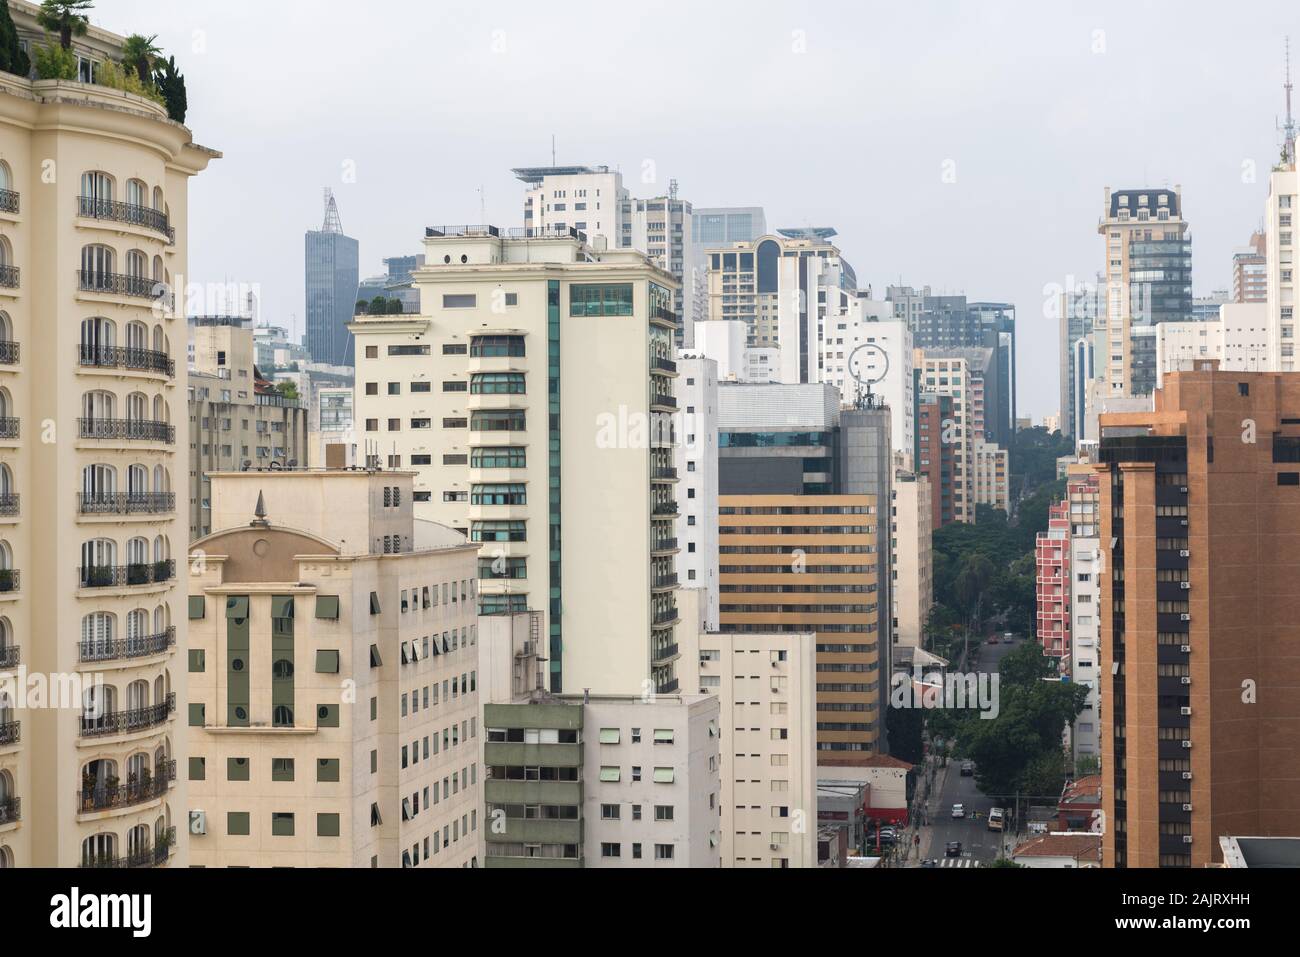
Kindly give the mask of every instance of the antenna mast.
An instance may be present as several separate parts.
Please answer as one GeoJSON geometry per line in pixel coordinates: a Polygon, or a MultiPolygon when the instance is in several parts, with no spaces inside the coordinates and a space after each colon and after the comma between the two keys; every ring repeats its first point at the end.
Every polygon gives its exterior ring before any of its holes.
{"type": "Polygon", "coordinates": [[[1284,157],[1294,170],[1296,162],[1296,127],[1292,111],[1292,94],[1293,88],[1290,70],[1289,35],[1285,39],[1285,80],[1284,85],[1286,105],[1286,118],[1284,128],[1284,157]]]}
{"type": "Polygon", "coordinates": [[[324,187],[324,221],[322,231],[326,233],[342,233],[341,221],[336,202],[329,187],[324,187]]]}

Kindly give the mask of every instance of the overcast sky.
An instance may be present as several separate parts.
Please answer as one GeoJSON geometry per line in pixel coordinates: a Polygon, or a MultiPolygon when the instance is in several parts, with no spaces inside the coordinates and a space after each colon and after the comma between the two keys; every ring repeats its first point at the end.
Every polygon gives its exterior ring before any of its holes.
{"type": "Polygon", "coordinates": [[[549,163],[553,133],[559,162],[620,167],[632,195],[655,195],[675,177],[682,197],[698,206],[763,205],[770,227],[829,224],[864,287],[901,282],[1018,306],[1020,410],[1036,418],[1058,411],[1057,327],[1044,313],[1044,288],[1093,275],[1104,262],[1096,227],[1105,187],[1181,185],[1193,236],[1194,291],[1198,296],[1230,285],[1230,255],[1261,221],[1269,167],[1278,154],[1284,34],[1300,47],[1300,6],[1293,2],[1078,4],[1075,12],[1053,3],[728,2],[497,2],[282,0],[99,0],[92,22],[118,33],[155,33],[188,79],[189,124],[197,141],[225,153],[191,184],[190,278],[260,286],[263,320],[303,328],[303,232],[322,223],[322,187],[335,189],[345,232],[360,240],[362,276],[380,273],[382,257],[420,252],[424,225],[479,222],[522,225],[522,187],[509,168],[549,163]],[[649,160],[658,182],[641,183],[649,160]]]}

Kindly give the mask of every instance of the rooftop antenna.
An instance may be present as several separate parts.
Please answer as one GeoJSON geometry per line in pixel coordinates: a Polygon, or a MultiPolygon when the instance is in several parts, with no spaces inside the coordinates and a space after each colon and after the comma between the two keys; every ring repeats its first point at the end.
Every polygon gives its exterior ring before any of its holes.
{"type": "Polygon", "coordinates": [[[331,188],[324,187],[324,220],[322,231],[326,233],[342,234],[341,219],[331,188]]]}
{"type": "Polygon", "coordinates": [[[552,134],[552,167],[556,166],[556,139],[555,134],[552,134]]]}
{"type": "Polygon", "coordinates": [[[678,181],[674,178],[670,179],[669,190],[669,198],[676,201],[678,193],[678,181]]]}
{"type": "Polygon", "coordinates": [[[1283,126],[1284,138],[1283,155],[1284,161],[1294,169],[1296,162],[1296,126],[1292,112],[1292,94],[1293,88],[1290,71],[1289,34],[1285,39],[1285,78],[1284,85],[1286,108],[1286,118],[1283,126]]]}
{"type": "Polygon", "coordinates": [[[481,185],[477,188],[480,195],[480,223],[486,224],[485,199],[485,194],[484,187],[481,185]]]}

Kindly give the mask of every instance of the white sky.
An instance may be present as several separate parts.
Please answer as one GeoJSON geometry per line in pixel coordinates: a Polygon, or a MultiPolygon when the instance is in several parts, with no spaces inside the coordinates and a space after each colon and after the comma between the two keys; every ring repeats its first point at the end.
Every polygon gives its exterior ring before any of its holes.
{"type": "Polygon", "coordinates": [[[117,33],[155,33],[188,79],[189,124],[197,141],[225,153],[191,187],[190,270],[196,280],[259,285],[263,319],[302,330],[304,230],[321,225],[321,187],[334,188],[346,232],[360,240],[363,277],[381,272],[382,257],[420,252],[424,225],[481,222],[480,185],[489,223],[522,225],[522,189],[509,168],[549,163],[553,132],[560,162],[618,166],[634,195],[651,195],[676,177],[681,196],[698,206],[763,205],[770,227],[831,224],[862,285],[902,282],[1018,305],[1020,414],[1053,414],[1058,406],[1056,323],[1043,317],[1044,287],[1094,275],[1104,257],[1096,227],[1104,187],[1181,185],[1192,236],[1196,295],[1230,285],[1230,257],[1261,220],[1269,167],[1278,154],[1284,34],[1291,32],[1300,74],[1300,7],[1293,2],[1211,3],[1005,3],[712,0],[664,3],[574,0],[564,3],[377,0],[347,4],[330,0],[100,0],[91,20],[117,33]],[[640,184],[644,161],[654,161],[658,184],[640,184]],[[1257,164],[1255,182],[1242,182],[1247,161],[1257,164]],[[949,159],[957,182],[942,181],[949,159]]]}

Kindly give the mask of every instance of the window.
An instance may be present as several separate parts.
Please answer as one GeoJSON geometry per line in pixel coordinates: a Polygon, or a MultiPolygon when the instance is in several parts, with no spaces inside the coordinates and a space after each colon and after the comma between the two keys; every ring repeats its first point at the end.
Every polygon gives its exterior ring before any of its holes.
{"type": "Polygon", "coordinates": [[[616,728],[601,728],[599,732],[599,742],[602,744],[616,745],[620,743],[621,737],[620,729],[616,728]]]}
{"type": "Polygon", "coordinates": [[[601,847],[601,854],[602,858],[618,858],[621,854],[621,845],[617,843],[606,842],[602,842],[601,847]]]}
{"type": "Polygon", "coordinates": [[[248,812],[227,812],[227,835],[241,835],[246,836],[250,834],[250,816],[248,812]]]}
{"type": "Polygon", "coordinates": [[[325,674],[339,674],[340,654],[338,650],[330,650],[318,649],[316,655],[316,673],[325,674]]]}
{"type": "Polygon", "coordinates": [[[601,816],[603,820],[616,820],[620,819],[621,806],[617,804],[601,804],[601,816]]]}
{"type": "Polygon", "coordinates": [[[525,341],[523,336],[497,335],[476,336],[472,341],[470,347],[470,357],[525,357],[525,341]]]}
{"type": "Polygon", "coordinates": [[[339,596],[334,596],[316,595],[315,617],[319,619],[332,620],[338,620],[339,616],[339,596]]]}
{"type": "Polygon", "coordinates": [[[470,538],[471,542],[523,542],[527,540],[525,521],[471,521],[470,538]]]}
{"type": "Polygon", "coordinates": [[[501,447],[472,448],[470,455],[470,464],[472,468],[517,468],[521,469],[526,467],[526,449],[522,447],[501,447]]]}
{"type": "Polygon", "coordinates": [[[674,820],[674,807],[670,805],[669,806],[657,805],[654,808],[656,821],[670,821],[674,820]]]}
{"type": "Polygon", "coordinates": [[[295,778],[295,762],[293,758],[272,758],[272,782],[292,782],[295,778]]]}
{"type": "Polygon", "coordinates": [[[244,757],[231,757],[227,759],[227,781],[247,781],[250,779],[249,774],[249,760],[244,757]]]}
{"type": "Polygon", "coordinates": [[[442,382],[442,390],[444,393],[459,392],[463,392],[467,391],[468,383],[462,381],[448,380],[442,382]]]}
{"type": "Polygon", "coordinates": [[[613,783],[621,780],[621,769],[616,766],[601,766],[598,779],[602,782],[613,783]]]}
{"type": "Polygon", "coordinates": [[[471,431],[482,432],[504,431],[515,432],[526,431],[526,414],[524,410],[509,409],[507,410],[475,410],[471,412],[470,425],[471,431]]]}
{"type": "Polygon", "coordinates": [[[337,783],[339,780],[340,768],[340,759],[318,759],[317,764],[317,782],[332,783],[337,783]]]}
{"type": "Polygon", "coordinates": [[[522,373],[504,372],[502,373],[484,373],[472,374],[470,382],[470,394],[526,394],[525,375],[522,373]]]}
{"type": "Polygon", "coordinates": [[[443,309],[476,308],[476,294],[444,294],[442,298],[443,309]]]}
{"type": "Polygon", "coordinates": [[[188,603],[188,616],[190,620],[197,620],[205,618],[205,596],[200,595],[198,596],[189,596],[188,603]]]}
{"type": "Polygon", "coordinates": [[[633,312],[633,287],[631,283],[606,285],[588,284],[575,284],[570,286],[570,316],[631,316],[633,312]]]}
{"type": "Polygon", "coordinates": [[[324,837],[338,837],[340,834],[340,815],[337,813],[317,813],[317,836],[324,837]]]}
{"type": "Polygon", "coordinates": [[[294,836],[294,814],[290,813],[276,812],[272,812],[272,836],[294,836]]]}
{"type": "Polygon", "coordinates": [[[668,844],[655,844],[655,860],[674,860],[674,845],[668,844]]]}
{"type": "Polygon", "coordinates": [[[655,767],[653,775],[653,779],[654,783],[673,783],[675,779],[675,772],[673,768],[655,767]]]}

